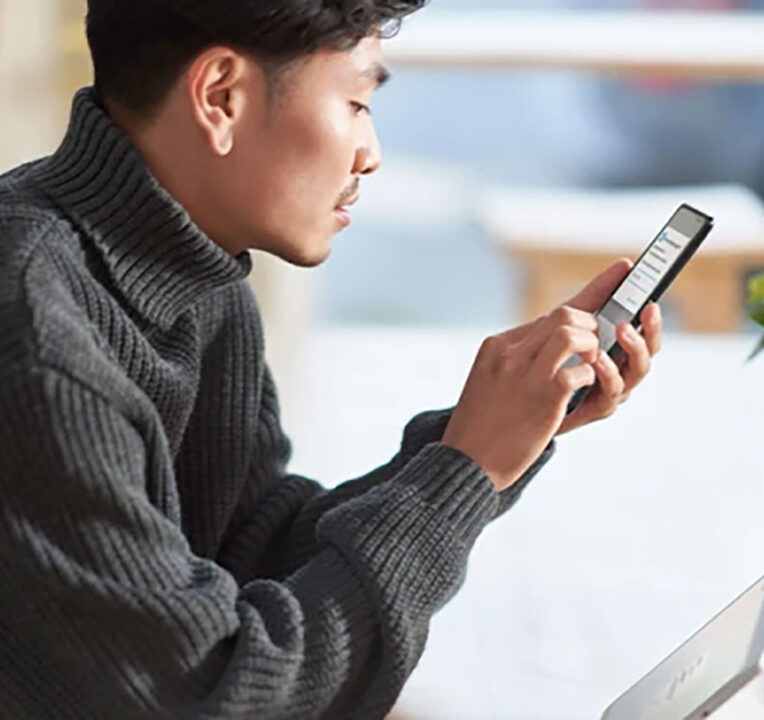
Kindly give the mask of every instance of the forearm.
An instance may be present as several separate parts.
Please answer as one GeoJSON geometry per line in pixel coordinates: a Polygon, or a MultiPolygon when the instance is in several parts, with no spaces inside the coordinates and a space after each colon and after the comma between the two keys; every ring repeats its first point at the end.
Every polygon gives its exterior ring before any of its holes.
{"type": "Polygon", "coordinates": [[[11,717],[86,718],[272,718],[383,718],[421,654],[432,614],[458,589],[475,539],[496,511],[498,497],[481,468],[457,451],[437,443],[427,445],[387,481],[325,512],[315,529],[318,551],[310,561],[281,580],[257,579],[241,584],[219,564],[193,554],[177,523],[150,500],[146,490],[160,481],[150,474],[149,441],[108,399],[66,376],[46,371],[23,380],[23,390],[0,387],[0,427],[15,427],[0,439],[0,474],[6,498],[0,529],[6,551],[0,558],[0,633],[5,640],[0,648],[0,703],[11,717]]]}
{"type": "Polygon", "coordinates": [[[291,454],[290,443],[282,431],[276,411],[269,415],[274,419],[258,444],[258,457],[253,458],[251,483],[269,489],[254,503],[245,497],[237,511],[218,559],[242,582],[255,576],[283,577],[296,570],[316,554],[319,548],[316,536],[316,525],[326,513],[390,480],[416,455],[428,444],[440,441],[451,414],[451,409],[420,413],[405,426],[399,449],[390,461],[360,477],[341,484],[330,491],[311,479],[284,473],[291,454]]]}
{"type": "MultiPolygon", "coordinates": [[[[224,565],[242,579],[251,577],[256,573],[269,577],[282,577],[294,571],[315,556],[319,549],[315,528],[322,517],[331,510],[370,491],[387,481],[427,444],[440,442],[452,410],[424,412],[417,416],[406,426],[400,450],[390,462],[359,478],[345,483],[330,491],[326,490],[315,481],[292,475],[285,476],[273,484],[270,497],[258,511],[230,541],[221,557],[224,565]],[[264,526],[261,514],[269,518],[268,528],[264,526]],[[266,531],[270,533],[272,540],[266,539],[266,531]]],[[[520,498],[524,490],[555,453],[555,442],[551,443],[517,483],[499,495],[494,519],[508,511],[520,498]]]]}

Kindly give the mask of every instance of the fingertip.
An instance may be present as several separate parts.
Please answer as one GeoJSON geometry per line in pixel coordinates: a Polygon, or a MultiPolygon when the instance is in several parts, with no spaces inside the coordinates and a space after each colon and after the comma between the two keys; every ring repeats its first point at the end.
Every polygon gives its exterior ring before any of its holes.
{"type": "Polygon", "coordinates": [[[598,380],[598,376],[596,371],[593,365],[588,365],[588,371],[587,376],[584,387],[591,387],[595,385],[598,380]]]}
{"type": "Polygon", "coordinates": [[[605,351],[601,351],[596,364],[605,370],[611,369],[616,366],[612,359],[605,351]]]}
{"type": "Polygon", "coordinates": [[[599,362],[600,357],[599,355],[599,351],[594,350],[587,353],[586,360],[587,364],[591,366],[599,362]]]}
{"type": "Polygon", "coordinates": [[[656,325],[661,322],[661,312],[660,307],[656,302],[652,302],[644,309],[642,316],[642,324],[656,325]]]}
{"type": "Polygon", "coordinates": [[[639,333],[630,322],[626,322],[619,326],[619,331],[622,338],[632,347],[636,341],[637,342],[639,337],[639,333]]]}

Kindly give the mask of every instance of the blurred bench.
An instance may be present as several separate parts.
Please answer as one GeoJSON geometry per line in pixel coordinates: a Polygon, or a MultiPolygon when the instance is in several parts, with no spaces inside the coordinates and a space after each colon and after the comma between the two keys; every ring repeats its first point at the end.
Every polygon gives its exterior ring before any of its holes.
{"type": "Polygon", "coordinates": [[[732,332],[740,329],[745,317],[745,278],[750,273],[764,268],[764,205],[753,192],[739,185],[721,185],[652,189],[596,190],[502,189],[490,193],[481,207],[480,218],[487,233],[508,257],[521,264],[525,274],[522,303],[525,320],[545,313],[575,293],[608,265],[625,255],[635,261],[680,203],[686,202],[715,217],[715,229],[666,294],[666,302],[675,310],[682,330],[699,332],[732,332]]]}
{"type": "Polygon", "coordinates": [[[764,79],[764,46],[761,42],[764,17],[759,11],[695,12],[583,10],[519,10],[452,11],[440,10],[410,18],[400,35],[387,43],[386,57],[397,67],[510,69],[515,68],[560,68],[626,74],[640,73],[663,74],[672,77],[756,81],[764,79]]]}

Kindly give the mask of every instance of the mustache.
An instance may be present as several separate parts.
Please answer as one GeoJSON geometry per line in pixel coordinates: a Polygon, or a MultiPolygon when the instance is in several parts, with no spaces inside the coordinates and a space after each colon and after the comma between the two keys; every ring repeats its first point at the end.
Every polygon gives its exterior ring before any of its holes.
{"type": "Polygon", "coordinates": [[[336,207],[342,207],[346,203],[356,196],[359,192],[360,186],[360,180],[356,179],[352,186],[344,191],[340,197],[339,201],[337,203],[336,207]]]}

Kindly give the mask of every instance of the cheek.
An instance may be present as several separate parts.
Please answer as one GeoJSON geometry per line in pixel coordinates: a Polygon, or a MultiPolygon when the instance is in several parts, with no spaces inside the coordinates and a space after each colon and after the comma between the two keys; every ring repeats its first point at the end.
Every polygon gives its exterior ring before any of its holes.
{"type": "Polygon", "coordinates": [[[309,212],[331,210],[342,191],[348,186],[352,172],[355,150],[353,134],[352,114],[346,109],[343,114],[337,107],[330,112],[306,114],[285,125],[280,132],[280,138],[273,160],[278,167],[278,173],[286,185],[284,192],[289,195],[296,206],[293,211],[299,213],[301,208],[309,212]]]}
{"type": "Polygon", "coordinates": [[[354,118],[351,111],[343,105],[322,113],[314,111],[282,113],[267,124],[252,129],[238,146],[233,171],[228,179],[235,181],[230,200],[234,200],[233,215],[238,215],[243,225],[241,234],[258,237],[264,249],[303,248],[313,242],[322,241],[337,231],[334,205],[351,180],[355,155],[354,118]]]}

